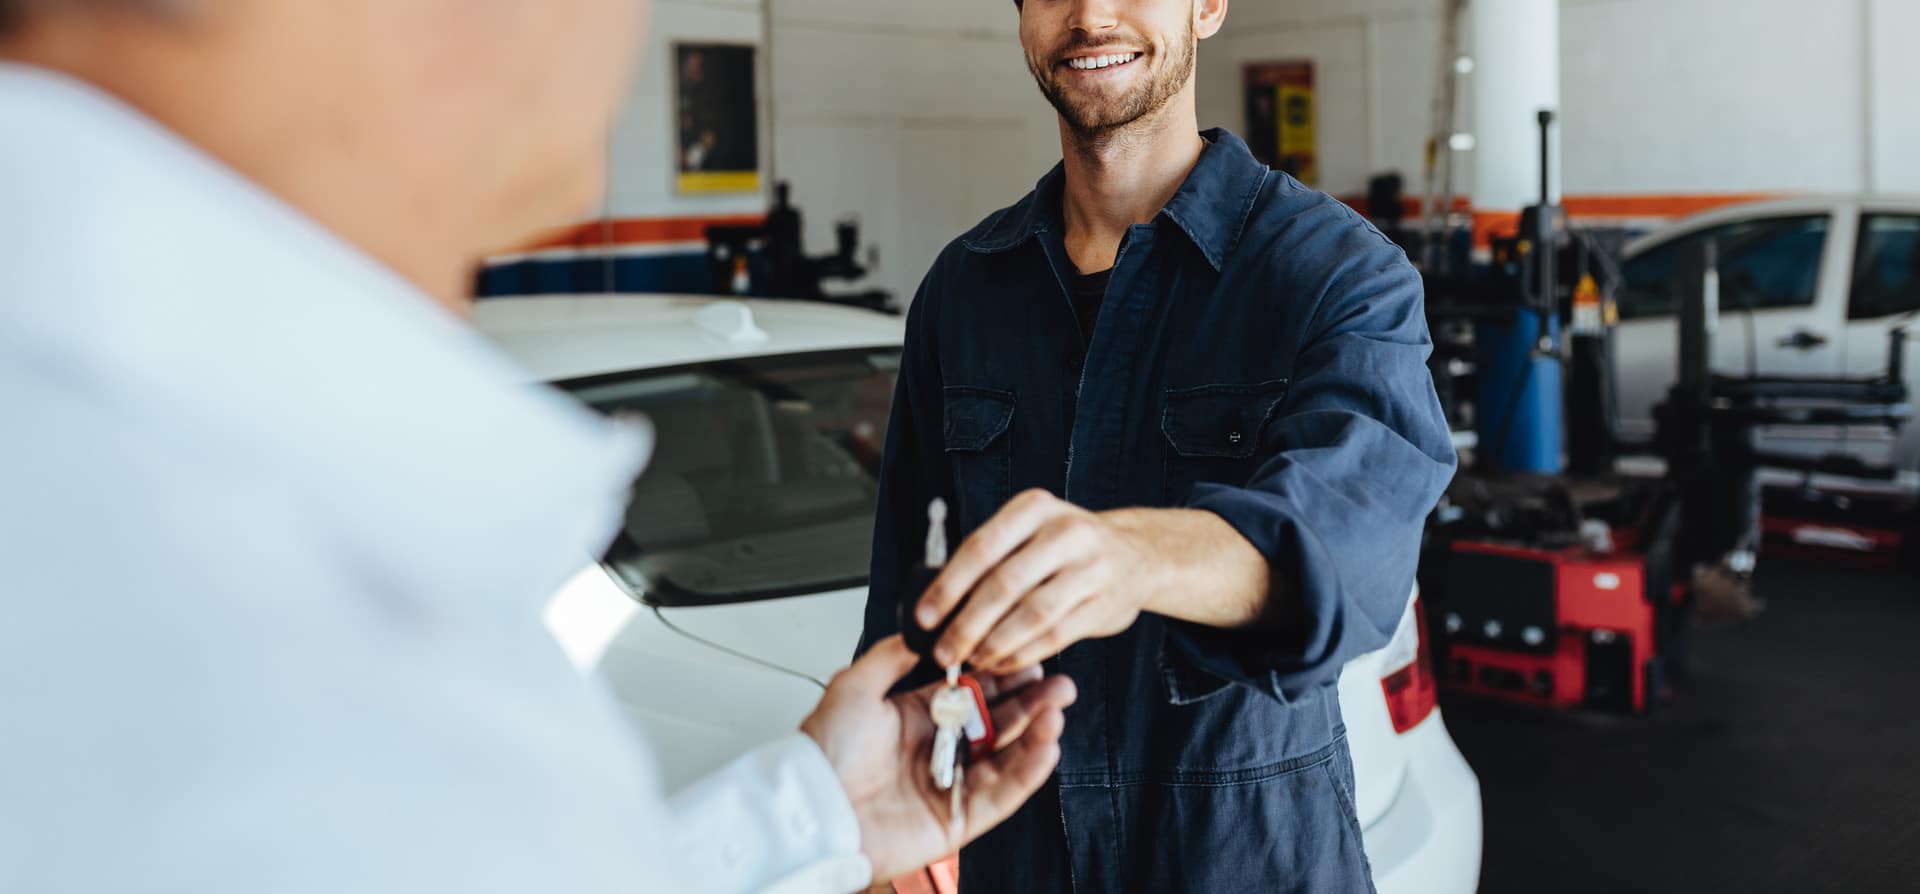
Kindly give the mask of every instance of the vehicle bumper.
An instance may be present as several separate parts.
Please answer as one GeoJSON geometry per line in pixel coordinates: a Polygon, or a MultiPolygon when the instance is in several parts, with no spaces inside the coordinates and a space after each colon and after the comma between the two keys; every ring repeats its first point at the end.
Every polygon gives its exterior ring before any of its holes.
{"type": "Polygon", "coordinates": [[[1477,889],[1482,851],[1482,814],[1478,781],[1446,730],[1439,709],[1404,736],[1408,759],[1406,777],[1389,809],[1363,832],[1379,894],[1469,894],[1477,889]]]}

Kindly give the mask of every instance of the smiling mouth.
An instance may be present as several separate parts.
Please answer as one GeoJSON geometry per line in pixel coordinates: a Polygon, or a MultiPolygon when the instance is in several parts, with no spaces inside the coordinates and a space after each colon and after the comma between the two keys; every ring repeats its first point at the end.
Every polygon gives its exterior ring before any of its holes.
{"type": "Polygon", "coordinates": [[[1060,64],[1075,71],[1095,71],[1111,69],[1127,65],[1139,59],[1144,54],[1136,52],[1121,52],[1069,58],[1060,64]]]}

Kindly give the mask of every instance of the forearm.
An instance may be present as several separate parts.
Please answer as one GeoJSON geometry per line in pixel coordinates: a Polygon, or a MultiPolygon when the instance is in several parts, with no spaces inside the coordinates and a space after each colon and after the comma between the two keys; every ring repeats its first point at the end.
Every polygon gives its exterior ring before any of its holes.
{"type": "Polygon", "coordinates": [[[1162,616],[1213,627],[1231,629],[1278,628],[1285,595],[1266,557],[1233,527],[1213,512],[1187,509],[1125,509],[1104,515],[1148,556],[1141,585],[1145,598],[1142,609],[1162,616]]]}

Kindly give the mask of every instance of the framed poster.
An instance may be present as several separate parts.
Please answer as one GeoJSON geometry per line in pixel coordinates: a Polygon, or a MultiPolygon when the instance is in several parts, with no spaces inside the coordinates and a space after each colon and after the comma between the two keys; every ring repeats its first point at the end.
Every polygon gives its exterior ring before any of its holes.
{"type": "Polygon", "coordinates": [[[676,184],[681,193],[758,192],[760,187],[755,47],[748,45],[708,44],[675,44],[674,49],[676,140],[676,184]]]}
{"type": "Polygon", "coordinates": [[[1247,123],[1246,139],[1255,156],[1274,169],[1284,171],[1310,186],[1317,182],[1317,149],[1315,131],[1314,67],[1311,61],[1297,60],[1248,64],[1242,69],[1247,123]]]}

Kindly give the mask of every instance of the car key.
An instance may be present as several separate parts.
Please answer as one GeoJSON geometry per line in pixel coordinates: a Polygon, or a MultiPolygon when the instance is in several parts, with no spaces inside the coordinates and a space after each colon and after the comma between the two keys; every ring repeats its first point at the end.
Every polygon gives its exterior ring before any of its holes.
{"type": "Polygon", "coordinates": [[[952,835],[957,838],[964,829],[963,796],[964,762],[983,757],[995,748],[996,736],[984,692],[977,680],[953,667],[946,668],[946,684],[936,692],[930,702],[930,715],[936,729],[930,768],[935,786],[950,792],[950,823],[952,835]]]}
{"type": "Polygon", "coordinates": [[[930,717],[936,728],[930,766],[930,770],[936,789],[947,790],[955,787],[956,771],[961,759],[959,748],[968,714],[973,710],[972,700],[967,690],[958,685],[958,667],[948,668],[948,683],[936,692],[930,702],[930,717]]]}
{"type": "Polygon", "coordinates": [[[920,624],[915,615],[919,601],[946,563],[949,552],[946,529],[948,507],[944,500],[936,498],[929,503],[927,528],[922,565],[916,569],[909,586],[900,593],[897,609],[898,624],[906,643],[913,652],[923,658],[922,670],[933,670],[931,663],[932,650],[952,614],[930,630],[920,624]]]}

